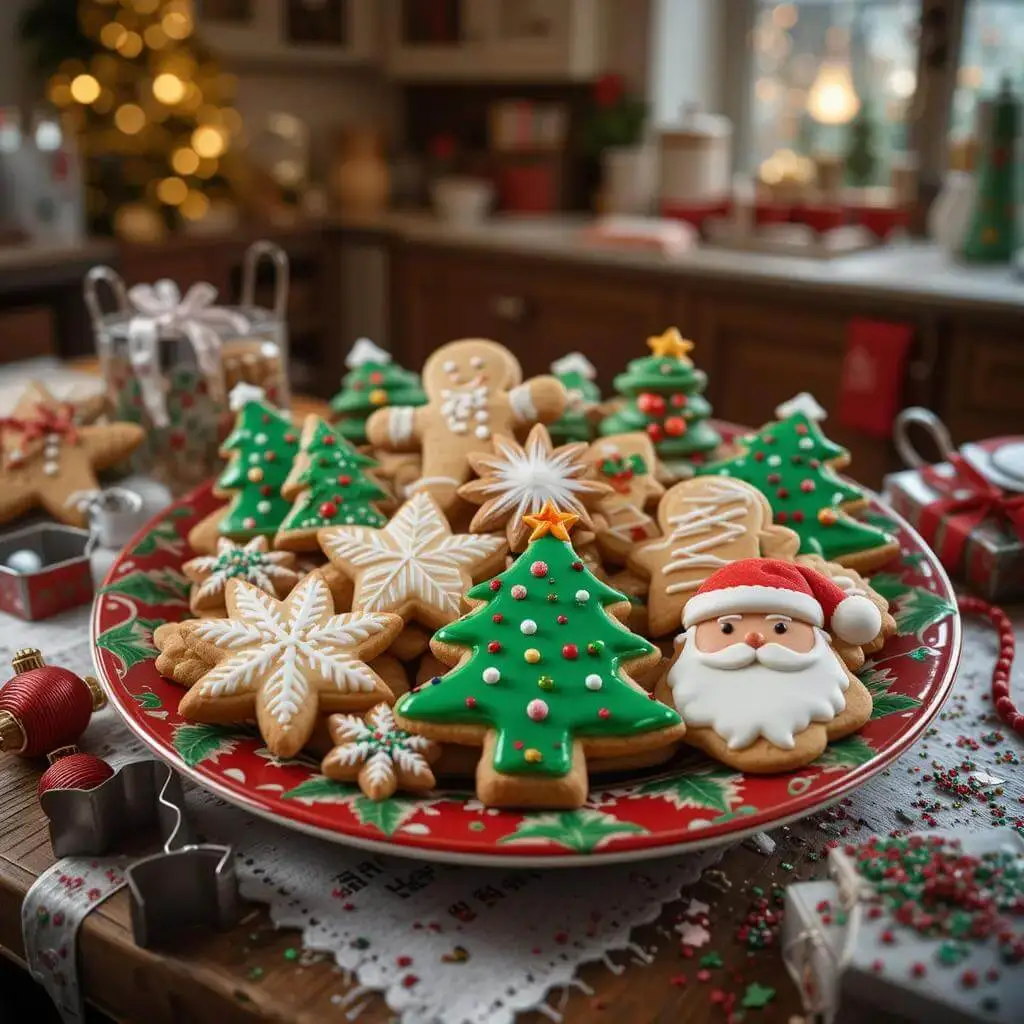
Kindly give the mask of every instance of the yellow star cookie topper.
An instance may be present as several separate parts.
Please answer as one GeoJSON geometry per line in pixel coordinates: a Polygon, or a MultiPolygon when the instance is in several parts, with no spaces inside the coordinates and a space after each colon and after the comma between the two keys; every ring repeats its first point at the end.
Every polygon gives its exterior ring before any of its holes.
{"type": "Polygon", "coordinates": [[[569,541],[569,532],[579,519],[577,515],[559,511],[552,501],[548,500],[544,504],[539,513],[523,515],[523,521],[533,528],[530,541],[534,541],[550,533],[555,538],[565,541],[569,541]]]}
{"type": "Polygon", "coordinates": [[[692,341],[682,338],[677,328],[671,326],[661,335],[648,338],[647,343],[656,357],[686,359],[694,345],[692,341]]]}

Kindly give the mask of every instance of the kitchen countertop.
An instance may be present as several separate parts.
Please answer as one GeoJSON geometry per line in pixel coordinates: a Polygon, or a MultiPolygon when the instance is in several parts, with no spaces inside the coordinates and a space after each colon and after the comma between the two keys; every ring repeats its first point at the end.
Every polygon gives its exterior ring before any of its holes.
{"type": "Polygon", "coordinates": [[[909,242],[828,259],[734,251],[718,248],[699,248],[677,255],[595,244],[585,233],[592,220],[562,216],[531,218],[494,218],[474,227],[460,228],[442,223],[428,213],[391,212],[371,217],[335,217],[330,224],[338,230],[387,234],[408,242],[474,249],[546,259],[557,259],[713,280],[742,281],[779,287],[836,292],[867,297],[1000,312],[1024,312],[1024,281],[1009,267],[979,267],[956,264],[929,243],[909,242]]]}
{"type": "Polygon", "coordinates": [[[42,245],[24,244],[0,246],[0,293],[18,290],[79,282],[86,270],[95,265],[115,261],[117,253],[117,244],[111,239],[90,239],[79,245],[42,245]]]}

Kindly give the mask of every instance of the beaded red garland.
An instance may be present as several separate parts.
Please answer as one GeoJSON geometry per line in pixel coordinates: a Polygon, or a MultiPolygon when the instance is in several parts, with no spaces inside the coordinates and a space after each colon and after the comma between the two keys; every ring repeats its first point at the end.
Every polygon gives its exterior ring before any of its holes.
{"type": "Polygon", "coordinates": [[[1015,649],[1015,637],[1012,623],[1002,609],[978,598],[969,596],[960,596],[958,600],[958,608],[962,614],[975,614],[987,617],[999,636],[999,654],[993,670],[991,691],[994,704],[998,715],[1008,726],[1020,735],[1024,736],[1024,715],[1017,708],[1010,694],[1010,679],[1015,649]]]}

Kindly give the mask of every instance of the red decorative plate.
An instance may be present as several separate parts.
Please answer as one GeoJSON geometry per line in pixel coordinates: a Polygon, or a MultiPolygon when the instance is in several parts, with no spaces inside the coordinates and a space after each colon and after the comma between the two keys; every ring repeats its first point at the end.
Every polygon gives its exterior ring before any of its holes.
{"type": "Polygon", "coordinates": [[[498,865],[566,866],[655,857],[724,842],[807,815],[830,804],[891,763],[926,729],[951,689],[960,653],[961,631],[954,596],[943,568],[913,529],[874,498],[865,517],[900,534],[902,557],[874,579],[874,585],[891,599],[900,632],[859,674],[874,696],[874,717],[860,733],[831,745],[819,761],[799,771],[769,777],[748,775],[686,755],[649,773],[600,782],[583,809],[566,812],[521,812],[483,808],[468,790],[439,790],[423,797],[400,796],[375,804],[353,786],[325,779],[313,761],[276,761],[253,731],[187,723],[176,712],[182,690],[156,673],[151,633],[160,623],[186,617],[188,585],[179,568],[191,554],[184,539],[189,529],[217,505],[207,486],[178,502],[140,532],[115,563],[95,603],[92,629],[97,668],[111,699],[133,731],[156,753],[196,782],[229,801],[282,824],[338,842],[431,860],[498,865]]]}

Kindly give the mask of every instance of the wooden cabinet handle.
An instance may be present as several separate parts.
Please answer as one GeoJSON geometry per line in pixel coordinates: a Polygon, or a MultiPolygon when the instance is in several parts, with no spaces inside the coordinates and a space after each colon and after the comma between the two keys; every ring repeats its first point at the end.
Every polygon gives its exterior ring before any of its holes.
{"type": "Polygon", "coordinates": [[[508,295],[497,295],[493,301],[493,312],[500,319],[510,323],[521,323],[527,317],[528,309],[526,300],[520,296],[508,295]]]}

